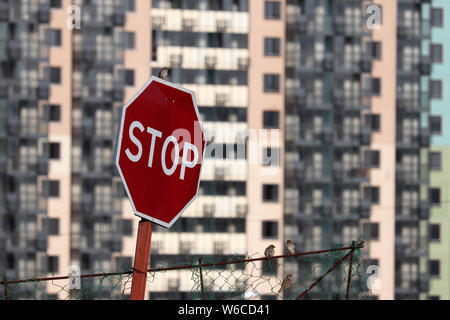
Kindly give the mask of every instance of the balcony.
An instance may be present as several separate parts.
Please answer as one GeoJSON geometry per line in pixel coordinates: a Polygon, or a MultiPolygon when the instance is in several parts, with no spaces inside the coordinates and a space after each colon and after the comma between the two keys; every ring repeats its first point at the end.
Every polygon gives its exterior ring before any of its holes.
{"type": "Polygon", "coordinates": [[[333,95],[333,100],[336,111],[359,111],[366,110],[370,109],[370,99],[365,97],[364,96],[362,91],[345,91],[342,89],[335,89],[333,95]]]}
{"type": "Polygon", "coordinates": [[[428,107],[420,105],[420,97],[418,96],[415,97],[411,95],[399,95],[398,94],[396,104],[397,102],[397,108],[401,110],[402,112],[407,113],[418,113],[429,110],[428,109],[428,107]]]}
{"type": "Polygon", "coordinates": [[[427,241],[426,237],[421,236],[421,237],[412,239],[403,237],[403,236],[396,235],[395,242],[395,250],[396,250],[395,254],[400,258],[419,258],[425,256],[427,253],[427,241]]]}
{"type": "Polygon", "coordinates": [[[340,181],[343,183],[354,183],[358,184],[370,181],[369,180],[369,172],[368,168],[364,167],[357,167],[346,169],[344,169],[342,163],[336,162],[333,165],[333,175],[336,181],[340,181]]]}
{"type": "Polygon", "coordinates": [[[170,67],[174,68],[178,68],[181,67],[182,63],[182,55],[180,54],[171,54],[170,57],[170,67]]]}
{"type": "MultiPolygon", "coordinates": [[[[400,206],[397,211],[396,214],[396,219],[397,221],[406,222],[417,222],[419,218],[420,211],[418,208],[412,207],[400,206]]],[[[397,199],[397,203],[402,203],[401,199],[397,199]]]]}
{"type": "Polygon", "coordinates": [[[422,33],[421,26],[421,22],[419,21],[409,21],[409,23],[404,23],[406,22],[400,23],[398,25],[398,30],[397,28],[399,40],[420,40],[426,35],[422,33]]]}
{"type": "Polygon", "coordinates": [[[396,165],[396,180],[407,185],[414,185],[427,184],[428,180],[429,172],[427,166],[423,165],[415,167],[413,166],[406,166],[400,163],[396,165]]]}
{"type": "Polygon", "coordinates": [[[205,59],[205,65],[206,69],[215,69],[215,68],[217,64],[217,57],[215,56],[206,56],[205,59]]]}
{"type": "Polygon", "coordinates": [[[313,132],[313,129],[300,131],[300,134],[294,142],[296,146],[303,147],[320,147],[331,146],[333,143],[333,134],[330,127],[324,127],[322,132],[313,132]]]}
{"type": "Polygon", "coordinates": [[[22,55],[22,50],[21,41],[19,40],[12,40],[8,42],[8,55],[10,59],[17,60],[21,59],[22,55]]]}

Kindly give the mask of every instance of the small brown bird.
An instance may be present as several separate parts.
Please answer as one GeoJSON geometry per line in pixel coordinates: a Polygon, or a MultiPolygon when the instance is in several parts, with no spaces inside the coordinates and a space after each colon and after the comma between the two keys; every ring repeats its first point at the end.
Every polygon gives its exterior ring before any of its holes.
{"type": "Polygon", "coordinates": [[[270,245],[265,249],[264,254],[267,257],[273,257],[275,253],[275,247],[274,245],[270,245]]]}
{"type": "Polygon", "coordinates": [[[292,240],[287,240],[287,247],[289,254],[293,255],[296,254],[296,249],[295,245],[292,240]]]}
{"type": "Polygon", "coordinates": [[[280,293],[284,290],[290,287],[292,283],[292,274],[288,274],[285,278],[282,283],[279,291],[277,292],[280,293]]]}
{"type": "Polygon", "coordinates": [[[167,67],[163,67],[160,71],[158,75],[158,77],[164,80],[168,81],[169,79],[169,68],[167,67]]]}

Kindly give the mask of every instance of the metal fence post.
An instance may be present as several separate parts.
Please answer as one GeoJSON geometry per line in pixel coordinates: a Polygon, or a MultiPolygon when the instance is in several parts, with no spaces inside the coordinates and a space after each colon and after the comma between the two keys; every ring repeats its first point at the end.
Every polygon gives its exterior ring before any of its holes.
{"type": "Polygon", "coordinates": [[[8,300],[8,294],[7,281],[7,277],[5,276],[4,275],[3,280],[4,294],[5,300],[8,300]]]}
{"type": "Polygon", "coordinates": [[[205,300],[205,296],[204,287],[203,278],[202,265],[202,261],[200,257],[199,259],[199,264],[200,280],[201,286],[202,300],[205,300]]]}

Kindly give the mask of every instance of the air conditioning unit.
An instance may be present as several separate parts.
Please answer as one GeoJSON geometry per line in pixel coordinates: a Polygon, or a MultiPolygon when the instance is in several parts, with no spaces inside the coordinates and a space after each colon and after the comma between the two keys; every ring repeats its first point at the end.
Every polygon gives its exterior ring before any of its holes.
{"type": "Polygon", "coordinates": [[[159,16],[155,16],[153,17],[152,18],[152,28],[158,30],[162,28],[162,27],[165,23],[165,17],[159,16]]]}
{"type": "Polygon", "coordinates": [[[238,217],[242,218],[246,216],[248,212],[248,205],[244,204],[238,204],[236,207],[236,211],[237,217],[238,217]]]}
{"type": "Polygon", "coordinates": [[[226,32],[230,24],[228,20],[222,19],[218,19],[216,22],[216,28],[217,32],[226,32]]]}
{"type": "Polygon", "coordinates": [[[180,54],[171,54],[170,57],[170,66],[173,67],[180,67],[182,63],[182,55],[180,54]]]}
{"type": "Polygon", "coordinates": [[[168,279],[167,285],[168,291],[179,291],[180,283],[180,279],[168,279]]]}
{"type": "Polygon", "coordinates": [[[217,93],[216,96],[216,106],[225,106],[227,104],[229,96],[228,95],[228,94],[221,93],[217,93]]]}
{"type": "Polygon", "coordinates": [[[226,175],[226,168],[222,167],[216,167],[214,170],[214,175],[215,179],[220,180],[224,179],[226,175]]]}
{"type": "Polygon", "coordinates": [[[217,63],[217,57],[215,56],[206,56],[205,59],[205,65],[207,69],[211,69],[215,68],[215,67],[217,63]]]}
{"type": "Polygon", "coordinates": [[[238,68],[241,70],[246,70],[248,68],[249,64],[249,58],[245,57],[239,57],[238,60],[238,68]]]}
{"type": "Polygon", "coordinates": [[[195,20],[191,18],[184,18],[182,21],[182,27],[184,31],[193,31],[195,26],[195,20]]]}
{"type": "Polygon", "coordinates": [[[203,209],[203,216],[206,217],[213,217],[215,212],[215,205],[211,204],[204,204],[203,209]]]}

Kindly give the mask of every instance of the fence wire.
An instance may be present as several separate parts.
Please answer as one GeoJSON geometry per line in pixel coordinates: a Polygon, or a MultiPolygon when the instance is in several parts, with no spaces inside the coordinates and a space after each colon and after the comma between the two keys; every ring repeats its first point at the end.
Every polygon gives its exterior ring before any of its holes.
{"type": "MultiPolygon", "coordinates": [[[[158,299],[157,293],[184,291],[188,293],[183,298],[191,300],[261,300],[268,299],[291,300],[319,299],[323,300],[336,299],[363,299],[370,298],[370,293],[367,289],[361,250],[364,245],[364,241],[353,241],[351,246],[345,247],[341,245],[331,249],[276,256],[268,258],[245,255],[236,256],[224,262],[213,256],[201,256],[189,263],[173,265],[157,265],[147,272],[147,289],[150,293],[149,299],[158,299]],[[289,285],[284,288],[283,284],[288,274],[292,275],[289,285]]],[[[121,272],[88,274],[77,277],[57,276],[20,280],[2,278],[0,282],[0,300],[44,300],[51,299],[74,300],[90,300],[107,299],[124,300],[129,299],[131,288],[133,270],[125,270],[121,272]]]]}

